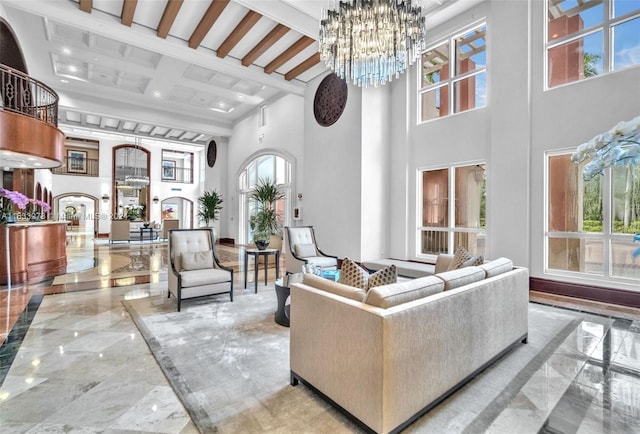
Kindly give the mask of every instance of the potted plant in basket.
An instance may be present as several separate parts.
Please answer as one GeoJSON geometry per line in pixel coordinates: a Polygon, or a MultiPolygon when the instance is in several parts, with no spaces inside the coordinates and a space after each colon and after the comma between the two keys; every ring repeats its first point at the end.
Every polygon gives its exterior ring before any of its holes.
{"type": "Polygon", "coordinates": [[[280,213],[276,210],[276,202],[285,196],[279,189],[276,184],[268,178],[264,179],[260,178],[249,198],[257,202],[256,212],[251,216],[249,221],[250,227],[253,231],[253,238],[257,248],[263,250],[269,246],[272,235],[279,236],[281,231],[280,213]]]}
{"type": "Polygon", "coordinates": [[[209,192],[205,191],[203,195],[198,198],[199,208],[197,215],[200,221],[204,223],[208,228],[210,223],[218,220],[219,214],[221,212],[223,200],[221,196],[215,189],[209,192]]]}

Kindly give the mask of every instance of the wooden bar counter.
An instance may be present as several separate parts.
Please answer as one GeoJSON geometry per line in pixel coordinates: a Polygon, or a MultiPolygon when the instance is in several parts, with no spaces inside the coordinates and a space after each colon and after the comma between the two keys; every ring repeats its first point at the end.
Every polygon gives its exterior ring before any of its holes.
{"type": "Polygon", "coordinates": [[[43,278],[66,273],[67,264],[66,251],[66,221],[44,221],[42,222],[19,222],[10,224],[5,227],[0,224],[0,284],[7,285],[7,254],[10,259],[11,284],[32,281],[37,281],[43,278]],[[7,231],[9,235],[9,252],[6,248],[6,241],[7,231]]]}

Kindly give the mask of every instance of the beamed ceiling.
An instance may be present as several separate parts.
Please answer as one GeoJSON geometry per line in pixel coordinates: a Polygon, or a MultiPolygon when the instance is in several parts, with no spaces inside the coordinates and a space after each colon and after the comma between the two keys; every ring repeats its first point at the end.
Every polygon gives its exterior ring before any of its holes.
{"type": "MultiPolygon", "coordinates": [[[[328,71],[319,58],[317,37],[321,10],[329,4],[326,0],[2,0],[3,14],[16,33],[25,56],[30,75],[54,88],[60,94],[59,125],[70,136],[76,127],[195,144],[205,144],[212,138],[219,140],[231,135],[233,124],[260,106],[288,94],[303,95],[307,82],[328,71]]],[[[423,8],[433,14],[438,13],[446,6],[463,0],[422,0],[423,8]]],[[[470,4],[478,1],[464,0],[470,4]]]]}

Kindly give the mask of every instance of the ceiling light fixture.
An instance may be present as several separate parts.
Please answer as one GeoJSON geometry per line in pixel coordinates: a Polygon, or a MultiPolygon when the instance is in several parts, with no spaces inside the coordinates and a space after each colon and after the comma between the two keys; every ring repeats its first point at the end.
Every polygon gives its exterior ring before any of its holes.
{"type": "Polygon", "coordinates": [[[342,79],[351,79],[356,86],[382,85],[403,73],[420,55],[424,48],[425,20],[420,7],[410,0],[352,0],[348,2],[339,1],[338,9],[324,10],[320,28],[319,49],[322,60],[342,79]]]}

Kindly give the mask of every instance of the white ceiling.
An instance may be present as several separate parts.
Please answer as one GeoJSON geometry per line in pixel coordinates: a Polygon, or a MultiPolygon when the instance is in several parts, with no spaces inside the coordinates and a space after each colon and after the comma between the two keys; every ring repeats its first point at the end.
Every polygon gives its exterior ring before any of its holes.
{"type": "MultiPolygon", "coordinates": [[[[0,7],[17,36],[25,56],[29,75],[52,87],[59,95],[59,126],[68,132],[72,128],[85,128],[193,144],[206,144],[210,139],[223,140],[231,135],[233,124],[260,106],[289,93],[303,95],[306,83],[327,71],[321,61],[298,73],[296,68],[318,55],[317,35],[322,8],[332,2],[325,0],[231,0],[210,29],[192,43],[197,48],[190,48],[190,40],[196,37],[198,25],[212,4],[212,0],[183,0],[165,39],[158,35],[158,28],[170,0],[1,0],[0,7]],[[246,66],[241,61],[279,24],[287,27],[282,36],[246,66]],[[256,23],[244,34],[240,33],[237,44],[222,59],[218,55],[226,38],[250,15],[256,23]],[[302,39],[308,42],[307,46],[271,71],[265,69],[302,39]],[[131,27],[124,24],[124,5],[134,5],[131,27]]],[[[423,9],[430,15],[440,14],[446,5],[478,2],[475,0],[422,0],[423,9]]]]}

